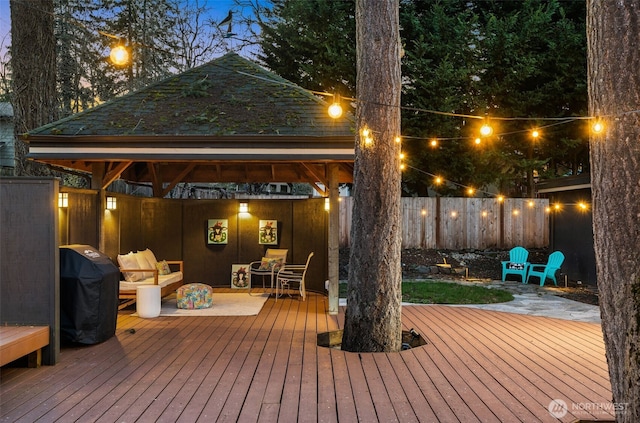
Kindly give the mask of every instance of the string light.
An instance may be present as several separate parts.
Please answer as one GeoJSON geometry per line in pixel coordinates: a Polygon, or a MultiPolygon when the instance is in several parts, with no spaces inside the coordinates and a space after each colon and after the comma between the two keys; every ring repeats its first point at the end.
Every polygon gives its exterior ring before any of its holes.
{"type": "Polygon", "coordinates": [[[110,58],[111,62],[117,66],[124,66],[128,64],[130,59],[130,54],[127,48],[124,44],[120,43],[112,48],[110,52],[110,58]]]}
{"type": "Polygon", "coordinates": [[[482,125],[480,129],[480,133],[481,137],[488,137],[492,135],[493,133],[493,129],[489,122],[488,118],[485,118],[484,122],[482,125]]]}
{"type": "MultiPolygon", "coordinates": [[[[523,121],[527,120],[550,121],[556,122],[543,127],[565,124],[579,120],[596,120],[591,127],[592,133],[599,134],[604,131],[605,126],[600,117],[580,116],[554,117],[498,117],[492,116],[491,120],[516,120],[523,121]]],[[[473,119],[484,119],[480,132],[483,137],[488,137],[494,132],[487,116],[483,117],[472,115],[406,107],[400,107],[400,109],[416,111],[426,113],[473,119]]],[[[123,66],[128,64],[130,60],[130,52],[119,37],[98,31],[102,35],[119,40],[119,44],[111,49],[110,58],[113,63],[118,66],[123,66]]],[[[332,96],[335,101],[329,106],[328,113],[333,118],[340,118],[343,112],[339,95],[306,90],[311,93],[326,96],[332,96]]],[[[253,75],[233,69],[227,68],[218,64],[213,65],[254,78],[263,79],[268,82],[300,88],[298,85],[270,79],[257,75],[253,75]]],[[[362,132],[366,146],[372,144],[373,140],[369,130],[365,128],[362,132]]],[[[448,139],[455,140],[464,139],[469,137],[440,138],[431,138],[430,145],[435,148],[440,140],[448,139]]],[[[539,138],[540,134],[539,129],[535,129],[530,132],[533,139],[539,138]]],[[[581,202],[576,205],[581,210],[588,210],[588,204],[581,202]]],[[[631,110],[621,114],[640,113],[640,110],[631,110]]],[[[477,145],[481,144],[481,138],[477,137],[473,140],[477,145]]],[[[436,177],[436,183],[440,184],[445,181],[440,177],[436,177]]],[[[504,202],[504,196],[498,194],[497,201],[504,202]]],[[[397,143],[401,143],[401,137],[397,136],[393,139],[397,143]]],[[[471,195],[476,191],[470,187],[466,191],[471,195]]],[[[560,211],[561,205],[556,203],[553,208],[560,211]]],[[[356,102],[361,100],[344,97],[346,99],[356,102]]],[[[418,170],[402,163],[401,169],[408,167],[418,170]]],[[[529,207],[534,207],[534,203],[529,200],[529,207]]],[[[153,48],[140,44],[135,44],[142,47],[153,48]]],[[[407,136],[405,138],[418,138],[407,136]]],[[[487,216],[485,211],[482,216],[487,216]]],[[[84,24],[80,26],[87,28],[84,24]]],[[[399,106],[385,105],[391,107],[399,106]]],[[[523,132],[515,131],[511,133],[523,132]]],[[[404,159],[404,154],[400,157],[404,159]]],[[[551,210],[548,206],[547,211],[551,210]]]]}
{"type": "MultiPolygon", "coordinates": [[[[578,120],[595,119],[591,116],[544,117],[502,117],[492,116],[491,120],[501,120],[524,121],[530,120],[545,121],[557,121],[561,124],[572,122],[578,120]]],[[[448,116],[472,119],[483,119],[487,122],[487,117],[451,112],[446,112],[422,108],[397,106],[388,104],[382,104],[378,103],[378,105],[390,107],[398,107],[403,110],[448,116]]],[[[69,22],[90,31],[94,31],[104,36],[115,39],[120,39],[120,37],[88,26],[72,17],[61,17],[69,22]]],[[[248,74],[239,70],[227,68],[218,64],[213,64],[224,69],[258,79],[263,79],[269,82],[284,85],[301,88],[299,85],[282,81],[277,81],[257,75],[248,74]]],[[[118,46],[111,50],[110,56],[114,55],[121,56],[125,52],[130,55],[126,47],[122,44],[122,49],[118,46]]],[[[144,48],[159,50],[183,57],[184,56],[172,51],[159,49],[153,46],[149,46],[139,43],[134,44],[144,48]]],[[[595,133],[599,133],[604,130],[604,126],[597,116],[598,121],[593,125],[592,129],[595,133]]],[[[306,89],[307,92],[323,96],[340,97],[334,94],[306,89]]],[[[620,113],[623,114],[640,113],[640,110],[633,110],[620,113]]],[[[350,101],[361,101],[354,98],[346,97],[341,97],[350,101]]],[[[487,123],[487,130],[494,130],[487,123]]]]}
{"type": "Polygon", "coordinates": [[[371,136],[371,130],[365,127],[361,131],[362,136],[364,140],[364,144],[367,146],[369,146],[373,143],[373,139],[371,136]]]}
{"type": "Polygon", "coordinates": [[[603,132],[604,130],[604,125],[602,121],[598,118],[595,119],[597,120],[593,123],[592,128],[592,132],[595,134],[599,134],[603,132]]]}
{"type": "Polygon", "coordinates": [[[333,103],[329,106],[328,111],[329,116],[334,119],[337,119],[341,117],[343,113],[343,111],[342,107],[340,103],[340,95],[334,95],[334,99],[333,103]]]}

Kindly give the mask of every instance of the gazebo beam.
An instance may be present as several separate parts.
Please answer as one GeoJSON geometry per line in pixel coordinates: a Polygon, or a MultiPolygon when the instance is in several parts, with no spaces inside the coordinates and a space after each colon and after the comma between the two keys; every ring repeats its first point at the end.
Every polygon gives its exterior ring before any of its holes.
{"type": "Polygon", "coordinates": [[[162,197],[163,190],[162,189],[162,179],[159,171],[159,167],[158,163],[153,163],[149,162],[148,165],[149,172],[151,177],[153,193],[153,197],[162,197]]]}
{"type": "Polygon", "coordinates": [[[124,161],[115,166],[115,168],[108,170],[104,175],[102,179],[102,185],[101,189],[105,189],[113,182],[118,179],[121,175],[133,162],[131,161],[124,161]]]}
{"type": "Polygon", "coordinates": [[[162,197],[165,197],[177,184],[181,182],[186,175],[187,175],[195,168],[196,164],[192,162],[187,165],[184,170],[179,173],[168,185],[162,192],[162,197]]]}

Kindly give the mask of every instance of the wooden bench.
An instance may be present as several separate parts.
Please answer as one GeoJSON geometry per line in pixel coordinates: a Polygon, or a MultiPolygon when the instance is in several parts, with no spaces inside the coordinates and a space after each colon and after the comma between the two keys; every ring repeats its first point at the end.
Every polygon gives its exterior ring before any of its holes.
{"type": "MultiPolygon", "coordinates": [[[[167,265],[179,265],[179,271],[171,273],[170,275],[159,275],[159,272],[157,268],[149,269],[120,269],[121,273],[128,272],[144,272],[153,273],[153,276],[133,284],[136,285],[152,284],[161,286],[161,297],[165,297],[175,292],[178,288],[184,284],[183,280],[184,270],[184,263],[181,259],[175,261],[167,261],[167,265]],[[167,278],[172,278],[177,280],[168,283],[163,280],[167,278]]],[[[120,310],[136,302],[137,294],[136,288],[126,289],[122,287],[122,281],[119,290],[119,298],[120,302],[118,308],[120,310]]]]}
{"type": "Polygon", "coordinates": [[[27,367],[37,367],[41,365],[41,348],[45,347],[49,345],[49,326],[0,326],[0,366],[3,366],[27,355],[27,367]]]}

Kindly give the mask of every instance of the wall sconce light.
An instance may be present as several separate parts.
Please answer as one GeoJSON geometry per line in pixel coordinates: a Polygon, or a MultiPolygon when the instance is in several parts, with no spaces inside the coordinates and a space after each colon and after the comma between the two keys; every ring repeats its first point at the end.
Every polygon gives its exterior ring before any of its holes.
{"type": "Polygon", "coordinates": [[[239,213],[248,213],[248,203],[244,202],[241,202],[239,205],[239,213]]]}
{"type": "Polygon", "coordinates": [[[106,197],[106,209],[109,210],[116,210],[117,208],[117,198],[115,197],[110,196],[106,197]]]}
{"type": "Polygon", "coordinates": [[[58,207],[61,208],[67,208],[68,206],[68,193],[66,192],[59,192],[58,197],[58,207]]]}
{"type": "Polygon", "coordinates": [[[325,211],[330,211],[330,201],[329,197],[325,197],[324,206],[325,211]]]}

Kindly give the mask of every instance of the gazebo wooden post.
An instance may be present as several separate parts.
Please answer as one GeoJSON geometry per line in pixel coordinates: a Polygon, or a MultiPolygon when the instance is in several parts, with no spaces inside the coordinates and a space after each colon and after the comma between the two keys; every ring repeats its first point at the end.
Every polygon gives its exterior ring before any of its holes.
{"type": "Polygon", "coordinates": [[[329,314],[338,314],[339,300],[339,203],[339,198],[338,179],[339,165],[335,163],[328,164],[328,181],[329,185],[328,190],[330,207],[329,212],[328,237],[328,272],[329,284],[328,288],[329,314]]]}
{"type": "Polygon", "coordinates": [[[103,180],[105,173],[106,166],[104,162],[96,162],[92,164],[91,190],[92,189],[97,191],[96,202],[97,211],[96,215],[97,219],[96,226],[97,230],[98,250],[104,252],[106,247],[105,240],[104,215],[104,211],[106,207],[106,196],[105,191],[102,186],[103,180]]]}

